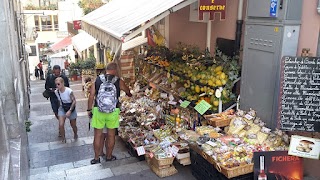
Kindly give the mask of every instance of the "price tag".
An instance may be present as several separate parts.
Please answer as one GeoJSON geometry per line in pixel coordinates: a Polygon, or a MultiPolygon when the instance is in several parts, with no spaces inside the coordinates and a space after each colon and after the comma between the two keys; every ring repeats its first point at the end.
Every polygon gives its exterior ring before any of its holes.
{"type": "Polygon", "coordinates": [[[173,144],[171,151],[172,149],[172,155],[175,156],[176,156],[179,150],[179,148],[174,145],[173,144]]]}
{"type": "Polygon", "coordinates": [[[184,101],[180,104],[181,107],[186,108],[189,106],[190,102],[186,100],[184,101]]]}
{"type": "Polygon", "coordinates": [[[183,103],[183,102],[180,98],[179,101],[180,104],[183,103]]]}
{"type": "Polygon", "coordinates": [[[218,88],[215,92],[215,96],[218,98],[222,97],[221,96],[221,90],[219,89],[218,88]]]}
{"type": "Polygon", "coordinates": [[[154,157],[154,154],[151,152],[150,151],[149,156],[151,159],[154,157]]]}
{"type": "Polygon", "coordinates": [[[206,144],[208,144],[213,147],[217,146],[217,144],[211,141],[207,141],[206,144]]]}
{"type": "Polygon", "coordinates": [[[199,102],[194,108],[199,114],[203,115],[211,106],[211,105],[204,100],[203,100],[199,102]]]}
{"type": "Polygon", "coordinates": [[[247,114],[245,116],[246,119],[250,120],[254,119],[253,118],[251,115],[247,114]]]}
{"type": "Polygon", "coordinates": [[[136,148],[138,156],[144,155],[146,153],[144,147],[145,146],[141,146],[136,148]]]}
{"type": "Polygon", "coordinates": [[[170,93],[169,100],[171,101],[175,100],[174,99],[173,95],[171,94],[170,93]]]}
{"type": "Polygon", "coordinates": [[[160,97],[164,99],[167,99],[168,97],[166,93],[160,93],[160,97]]]}
{"type": "Polygon", "coordinates": [[[132,109],[131,108],[130,113],[132,113],[136,112],[136,109],[132,109]]]}
{"type": "Polygon", "coordinates": [[[161,106],[159,105],[156,106],[156,111],[159,112],[161,111],[161,106]]]}
{"type": "Polygon", "coordinates": [[[168,101],[168,104],[175,105],[178,103],[174,101],[168,101]]]}

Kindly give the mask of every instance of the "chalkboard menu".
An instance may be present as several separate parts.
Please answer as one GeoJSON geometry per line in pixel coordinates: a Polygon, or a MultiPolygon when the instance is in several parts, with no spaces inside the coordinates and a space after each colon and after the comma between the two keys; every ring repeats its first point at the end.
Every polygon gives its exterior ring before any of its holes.
{"type": "Polygon", "coordinates": [[[279,121],[280,129],[288,131],[297,131],[316,132],[320,132],[320,57],[283,57],[281,63],[281,72],[280,87],[279,106],[278,119],[279,121]]]}

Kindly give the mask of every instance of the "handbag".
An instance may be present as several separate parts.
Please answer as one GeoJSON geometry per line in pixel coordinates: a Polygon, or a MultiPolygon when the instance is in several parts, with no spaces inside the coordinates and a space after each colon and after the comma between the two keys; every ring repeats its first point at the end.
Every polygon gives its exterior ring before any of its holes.
{"type": "Polygon", "coordinates": [[[47,101],[50,96],[50,92],[47,90],[45,90],[42,94],[45,99],[46,97],[47,101]]]}
{"type": "MultiPolygon", "coordinates": [[[[62,106],[63,110],[66,112],[70,110],[72,103],[63,103],[63,102],[60,95],[59,90],[58,91],[59,96],[62,106]]],[[[75,109],[75,106],[71,111],[72,113],[75,109]]]]}

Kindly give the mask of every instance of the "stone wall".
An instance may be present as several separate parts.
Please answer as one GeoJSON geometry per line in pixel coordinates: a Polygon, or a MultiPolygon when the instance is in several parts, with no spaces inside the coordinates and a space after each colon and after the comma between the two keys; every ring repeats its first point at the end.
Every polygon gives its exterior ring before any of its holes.
{"type": "Polygon", "coordinates": [[[0,95],[0,170],[0,179],[27,179],[29,172],[29,168],[27,150],[27,136],[25,128],[25,122],[28,118],[29,114],[29,75],[27,56],[25,51],[23,34],[24,30],[23,23],[23,15],[19,12],[21,12],[20,0],[0,0],[0,33],[2,36],[0,43],[0,95]]]}

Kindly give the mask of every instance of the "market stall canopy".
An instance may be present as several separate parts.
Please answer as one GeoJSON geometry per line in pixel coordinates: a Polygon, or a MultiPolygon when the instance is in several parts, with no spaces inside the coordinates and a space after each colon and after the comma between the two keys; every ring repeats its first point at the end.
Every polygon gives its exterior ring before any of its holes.
{"type": "Polygon", "coordinates": [[[57,42],[51,46],[51,50],[54,51],[56,51],[64,48],[72,44],[71,38],[73,37],[71,36],[67,36],[69,37],[66,37],[60,41],[58,42],[57,42]]]}
{"type": "Polygon", "coordinates": [[[59,58],[67,56],[71,53],[67,51],[62,51],[64,52],[61,52],[54,54],[48,57],[53,58],[59,58]]]}
{"type": "Polygon", "coordinates": [[[191,4],[198,0],[128,0],[114,0],[88,14],[82,18],[82,29],[90,34],[100,41],[107,47],[111,49],[114,53],[119,53],[123,42],[127,42],[135,37],[140,33],[165,17],[171,13],[176,11],[191,4]],[[138,27],[143,24],[144,26],[138,27]]]}
{"type": "Polygon", "coordinates": [[[93,37],[89,34],[85,32],[81,32],[73,37],[72,38],[72,43],[75,48],[79,53],[88,48],[96,44],[97,43],[99,42],[93,37]]]}

